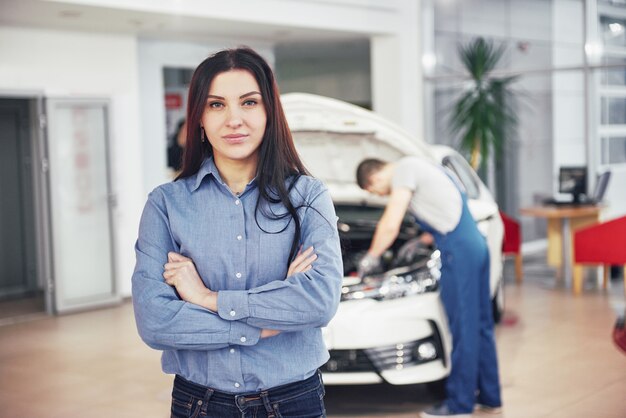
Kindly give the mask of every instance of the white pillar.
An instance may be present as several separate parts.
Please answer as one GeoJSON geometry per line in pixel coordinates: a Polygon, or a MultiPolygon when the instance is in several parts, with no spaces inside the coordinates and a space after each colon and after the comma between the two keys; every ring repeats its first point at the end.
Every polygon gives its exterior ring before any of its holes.
{"type": "Polygon", "coordinates": [[[424,137],[423,90],[421,57],[420,10],[420,2],[409,2],[413,5],[407,8],[402,27],[396,34],[375,36],[371,38],[371,66],[373,111],[399,124],[410,133],[421,139],[424,137]]]}
{"type": "Polygon", "coordinates": [[[587,168],[587,191],[590,195],[596,183],[597,171],[600,161],[598,153],[600,140],[598,137],[601,103],[598,93],[598,87],[600,84],[599,71],[593,71],[588,67],[591,65],[597,65],[602,63],[603,50],[603,45],[599,35],[598,23],[599,19],[597,5],[597,0],[585,0],[584,21],[585,38],[584,41],[585,49],[584,60],[584,73],[585,113],[586,117],[585,129],[585,148],[587,168]]]}

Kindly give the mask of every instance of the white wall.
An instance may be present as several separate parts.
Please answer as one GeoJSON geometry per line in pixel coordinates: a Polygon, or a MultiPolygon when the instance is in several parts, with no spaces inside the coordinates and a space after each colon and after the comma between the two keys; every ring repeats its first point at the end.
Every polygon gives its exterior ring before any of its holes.
{"type": "Polygon", "coordinates": [[[5,91],[43,91],[47,97],[88,97],[109,98],[111,102],[111,141],[112,187],[117,196],[118,205],[114,213],[116,275],[118,286],[123,296],[131,294],[129,281],[134,265],[134,254],[133,247],[136,237],[138,223],[144,199],[142,180],[142,157],[139,130],[139,111],[137,65],[137,44],[134,37],[106,34],[91,34],[48,30],[26,29],[0,26],[0,92],[5,91]]]}
{"type": "Polygon", "coordinates": [[[371,97],[370,43],[368,39],[346,42],[335,42],[279,43],[275,49],[276,74],[281,93],[298,92],[305,92],[330,97],[371,108],[372,104],[371,97]]]}
{"type": "Polygon", "coordinates": [[[383,35],[371,37],[371,67],[373,110],[383,116],[400,124],[405,130],[423,140],[425,135],[424,124],[421,32],[421,6],[420,2],[407,1],[402,4],[402,8],[398,8],[398,18],[396,32],[393,36],[383,35]]]}
{"type": "Polygon", "coordinates": [[[623,192],[626,190],[626,166],[622,164],[611,167],[612,175],[605,196],[606,209],[602,213],[603,220],[608,220],[623,216],[626,214],[626,193],[623,192]]]}
{"type": "MultiPolygon", "coordinates": [[[[480,36],[493,41],[496,46],[505,45],[506,51],[497,69],[509,71],[548,69],[552,67],[553,25],[551,0],[468,0],[464,1],[434,0],[435,10],[435,27],[434,52],[436,56],[435,75],[465,74],[465,70],[459,58],[458,45],[463,45],[480,36]]],[[[545,226],[533,219],[520,217],[518,208],[533,205],[538,195],[550,195],[552,191],[552,139],[553,135],[552,102],[552,77],[550,73],[530,72],[521,76],[513,85],[516,101],[515,109],[519,122],[516,134],[510,138],[504,158],[506,183],[504,188],[500,187],[498,199],[505,211],[522,222],[524,241],[545,235],[545,226]]],[[[464,87],[464,80],[460,77],[435,82],[433,108],[435,142],[459,145],[450,132],[449,116],[452,104],[460,95],[464,87]]]]}
{"type": "Polygon", "coordinates": [[[315,74],[303,74],[286,79],[279,80],[279,85],[281,93],[295,92],[314,92],[319,95],[336,98],[341,100],[359,104],[368,103],[371,101],[371,91],[370,74],[359,69],[352,68],[344,71],[337,71],[329,72],[328,70],[316,71],[315,74]]]}
{"type": "MultiPolygon", "coordinates": [[[[111,98],[112,174],[114,191],[118,197],[118,206],[114,215],[116,239],[116,275],[122,296],[130,295],[130,278],[134,264],[133,244],[136,238],[138,221],[148,192],[157,185],[170,180],[166,168],[166,142],[162,72],[163,65],[195,68],[210,52],[240,43],[216,40],[202,44],[137,39],[135,35],[120,35],[112,33],[90,33],[87,27],[81,32],[0,26],[0,90],[42,90],[46,96],[93,96],[111,98]]],[[[232,35],[235,28],[265,27],[266,38],[248,34],[248,39],[262,39],[264,43],[244,42],[259,50],[272,63],[271,34],[290,29],[305,38],[308,30],[317,33],[327,31],[336,35],[347,34],[351,37],[371,37],[373,45],[373,107],[418,136],[422,135],[420,38],[418,29],[419,15],[419,2],[392,0],[382,3],[377,0],[271,0],[210,2],[167,0],[156,2],[149,0],[57,0],[53,2],[70,5],[95,6],[94,13],[125,10],[135,13],[146,13],[150,19],[159,14],[166,20],[180,15],[197,23],[198,19],[233,23],[226,26],[232,35]]],[[[179,36],[190,35],[181,27],[179,36]]],[[[33,13],[37,13],[35,1],[33,13]]]]}
{"type": "Polygon", "coordinates": [[[222,2],[166,0],[156,2],[151,0],[57,0],[65,3],[92,6],[184,17],[192,16],[197,19],[211,19],[241,25],[243,31],[250,25],[268,25],[275,28],[274,33],[295,31],[302,38],[304,29],[315,31],[328,31],[337,35],[348,34],[372,38],[372,90],[374,110],[396,122],[415,135],[423,137],[422,108],[422,90],[420,36],[420,2],[413,0],[388,0],[384,2],[377,0],[231,0],[222,2]]]}
{"type": "MultiPolygon", "coordinates": [[[[556,177],[560,166],[569,165],[585,165],[587,160],[585,140],[585,87],[583,71],[555,73],[553,77],[553,118],[554,188],[557,192],[557,184],[556,177]]],[[[583,24],[583,3],[575,0],[554,0],[553,5],[553,62],[555,67],[582,66],[584,37],[583,24]]]]}
{"type": "Polygon", "coordinates": [[[88,6],[95,6],[114,9],[182,16],[188,16],[237,22],[241,24],[264,24],[300,28],[311,28],[349,32],[389,34],[402,29],[398,27],[398,19],[402,17],[406,8],[415,8],[418,2],[413,0],[387,0],[383,2],[379,0],[237,0],[222,1],[140,0],[46,0],[57,2],[88,6]]]}

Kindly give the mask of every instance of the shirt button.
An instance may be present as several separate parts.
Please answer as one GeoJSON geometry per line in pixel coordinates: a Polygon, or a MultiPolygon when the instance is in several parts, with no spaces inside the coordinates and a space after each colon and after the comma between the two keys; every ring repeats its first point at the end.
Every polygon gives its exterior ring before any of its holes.
{"type": "Polygon", "coordinates": [[[242,336],[240,339],[240,341],[243,343],[247,341],[245,340],[247,340],[245,336],[242,336]]]}
{"type": "Polygon", "coordinates": [[[237,278],[241,278],[242,276],[242,274],[238,272],[237,274],[236,272],[236,276],[237,278]]]}
{"type": "Polygon", "coordinates": [[[239,234],[236,238],[238,239],[236,240],[242,240],[242,236],[240,235],[239,234]]]}
{"type": "Polygon", "coordinates": [[[233,385],[237,388],[241,387],[239,386],[241,385],[237,382],[233,385]]]}
{"type": "Polygon", "coordinates": [[[235,204],[238,205],[240,204],[240,200],[238,198],[236,201],[235,199],[235,204]]]}
{"type": "Polygon", "coordinates": [[[236,311],[235,310],[231,310],[229,314],[230,314],[230,316],[234,317],[236,315],[236,311]]]}
{"type": "Polygon", "coordinates": [[[232,348],[229,350],[231,354],[235,353],[235,349],[233,348],[232,348]]]}

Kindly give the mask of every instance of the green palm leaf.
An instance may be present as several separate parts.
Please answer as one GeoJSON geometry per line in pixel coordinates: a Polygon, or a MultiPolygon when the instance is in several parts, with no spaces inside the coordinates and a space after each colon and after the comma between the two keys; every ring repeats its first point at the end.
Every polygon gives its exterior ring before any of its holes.
{"type": "Polygon", "coordinates": [[[476,170],[485,164],[492,151],[499,155],[505,141],[513,132],[517,124],[517,117],[512,107],[513,95],[511,91],[511,84],[516,81],[517,77],[511,77],[497,78],[489,76],[505,52],[505,46],[494,47],[493,43],[482,38],[477,38],[465,46],[459,46],[460,58],[472,79],[471,86],[464,91],[454,105],[452,111],[450,119],[450,126],[453,134],[460,134],[460,146],[473,156],[480,155],[480,164],[473,158],[472,164],[476,170]]]}

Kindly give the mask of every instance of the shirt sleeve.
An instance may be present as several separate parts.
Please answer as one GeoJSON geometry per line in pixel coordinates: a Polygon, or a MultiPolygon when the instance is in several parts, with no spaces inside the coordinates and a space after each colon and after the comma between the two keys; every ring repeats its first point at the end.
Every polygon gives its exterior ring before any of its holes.
{"type": "Polygon", "coordinates": [[[417,191],[419,184],[420,177],[417,172],[421,170],[422,162],[416,157],[405,157],[397,162],[392,179],[392,188],[406,188],[413,192],[417,191]]]}
{"type": "Polygon", "coordinates": [[[197,305],[182,301],[172,287],[166,284],[162,275],[169,251],[177,251],[178,247],[172,237],[167,214],[161,193],[157,190],[150,194],[141,218],[138,239],[135,246],[136,256],[136,265],[132,278],[132,295],[135,317],[139,335],[148,346],[160,350],[180,349],[191,350],[207,350],[220,349],[233,344],[242,345],[255,345],[258,341],[261,330],[244,322],[226,321],[213,312],[197,305]]]}
{"type": "Polygon", "coordinates": [[[295,274],[287,278],[278,278],[262,286],[246,290],[228,290],[218,292],[218,314],[226,320],[241,321],[257,327],[285,331],[292,331],[327,326],[337,310],[340,298],[343,269],[336,214],[328,191],[320,182],[302,219],[302,244],[305,249],[312,246],[318,257],[313,263],[311,270],[295,274]]]}

